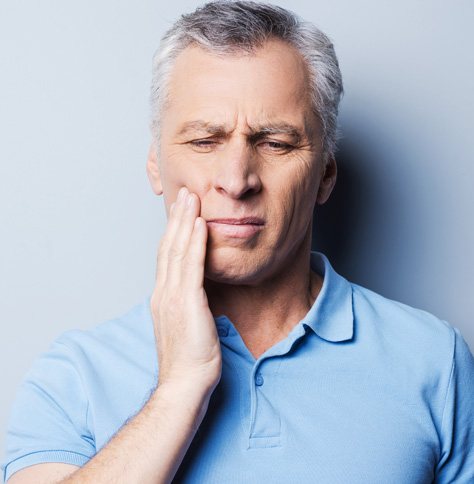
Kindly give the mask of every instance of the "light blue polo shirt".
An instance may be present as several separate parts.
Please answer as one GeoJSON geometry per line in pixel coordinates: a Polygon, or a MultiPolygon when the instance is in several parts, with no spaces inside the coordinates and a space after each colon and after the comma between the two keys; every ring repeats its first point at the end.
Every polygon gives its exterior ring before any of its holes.
{"type": "MultiPolygon", "coordinates": [[[[334,272],[324,255],[312,253],[312,269],[324,277],[323,289],[306,317],[281,341],[256,360],[246,348],[232,323],[223,315],[216,320],[223,356],[222,378],[213,395],[205,417],[173,483],[284,484],[292,483],[365,484],[389,484],[474,483],[474,360],[458,331],[429,314],[386,299],[349,282],[334,272]]],[[[69,331],[58,338],[47,352],[39,356],[20,387],[10,418],[7,435],[7,456],[2,465],[7,480],[17,470],[46,461],[84,465],[144,405],[156,385],[158,370],[153,328],[148,299],[122,317],[107,322],[90,331],[69,331]]]]}

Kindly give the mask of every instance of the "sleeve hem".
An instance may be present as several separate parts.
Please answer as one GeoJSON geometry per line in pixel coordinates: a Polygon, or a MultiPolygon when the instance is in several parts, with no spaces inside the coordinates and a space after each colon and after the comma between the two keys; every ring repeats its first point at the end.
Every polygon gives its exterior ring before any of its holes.
{"type": "Polygon", "coordinates": [[[91,457],[79,453],[68,451],[46,450],[48,451],[43,451],[33,452],[20,457],[12,461],[5,467],[4,476],[4,482],[6,483],[9,478],[16,472],[22,469],[36,464],[47,463],[62,463],[75,465],[82,467],[91,457]]]}

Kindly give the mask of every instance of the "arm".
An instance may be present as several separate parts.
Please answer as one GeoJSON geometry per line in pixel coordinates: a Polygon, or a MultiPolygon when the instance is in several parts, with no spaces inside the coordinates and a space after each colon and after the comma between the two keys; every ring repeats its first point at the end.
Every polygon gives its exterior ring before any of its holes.
{"type": "Polygon", "coordinates": [[[474,482],[474,359],[467,345],[458,331],[454,329],[454,348],[450,382],[446,396],[443,419],[441,430],[441,457],[436,472],[434,483],[439,484],[451,483],[466,484],[474,482]]]}
{"type": "Polygon", "coordinates": [[[164,237],[160,243],[155,290],[151,298],[150,307],[154,323],[159,365],[159,382],[156,390],[143,409],[120,430],[99,453],[81,468],[71,474],[72,467],[61,467],[51,464],[48,469],[39,465],[19,471],[9,480],[9,484],[19,484],[33,482],[55,483],[61,472],[62,484],[71,484],[87,482],[102,483],[167,483],[172,480],[205,414],[210,397],[220,378],[221,366],[220,344],[214,322],[203,286],[207,229],[204,220],[198,217],[200,209],[198,196],[187,193],[185,188],[181,193],[182,197],[171,207],[169,220],[164,237]],[[40,481],[40,475],[46,471],[50,473],[40,481]]]}

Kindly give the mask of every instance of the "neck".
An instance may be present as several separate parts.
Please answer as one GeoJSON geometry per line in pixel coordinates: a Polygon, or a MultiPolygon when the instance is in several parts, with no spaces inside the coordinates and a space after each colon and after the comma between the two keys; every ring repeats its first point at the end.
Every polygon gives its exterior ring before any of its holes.
{"type": "Polygon", "coordinates": [[[313,304],[322,286],[322,278],[310,270],[310,240],[306,240],[299,249],[294,257],[289,258],[280,270],[259,284],[245,285],[224,284],[206,279],[205,285],[210,307],[214,316],[226,315],[233,323],[250,352],[256,358],[279,341],[287,337],[288,333],[303,319],[313,304]]]}

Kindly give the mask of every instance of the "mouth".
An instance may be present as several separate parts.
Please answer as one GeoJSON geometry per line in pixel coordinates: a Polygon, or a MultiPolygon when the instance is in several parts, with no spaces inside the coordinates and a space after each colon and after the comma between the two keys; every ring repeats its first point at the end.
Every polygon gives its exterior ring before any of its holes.
{"type": "Polygon", "coordinates": [[[231,238],[248,238],[262,230],[265,224],[261,218],[257,217],[247,217],[243,218],[233,218],[211,219],[207,221],[208,228],[212,231],[231,238]]]}

